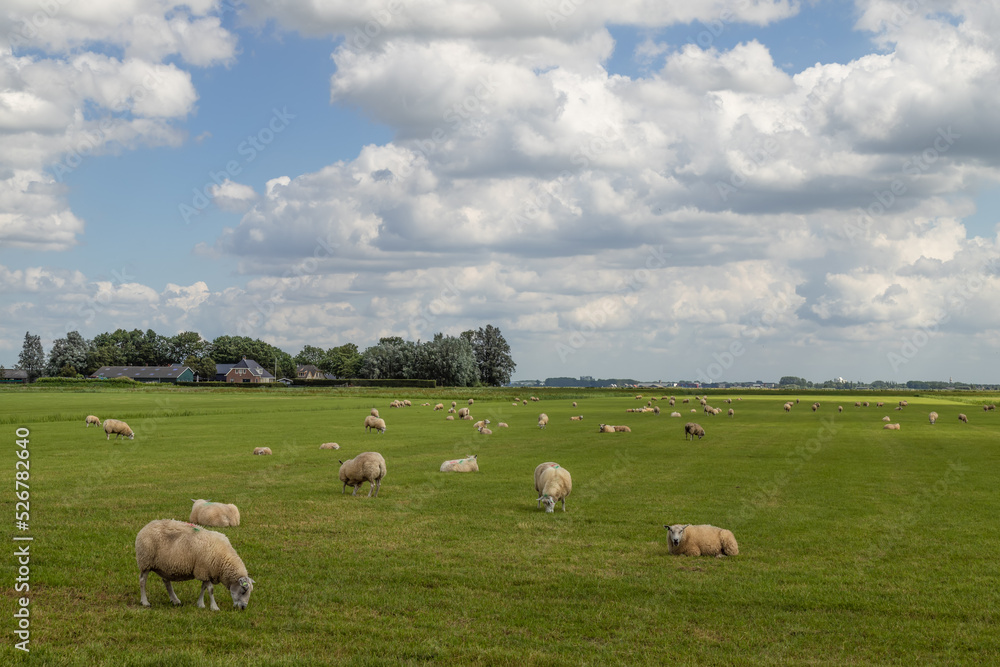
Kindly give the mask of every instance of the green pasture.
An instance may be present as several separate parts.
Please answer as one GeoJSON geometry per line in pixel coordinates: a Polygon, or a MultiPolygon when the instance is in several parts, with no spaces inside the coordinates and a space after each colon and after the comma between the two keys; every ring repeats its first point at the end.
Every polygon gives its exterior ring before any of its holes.
{"type": "Polygon", "coordinates": [[[0,497],[10,536],[0,561],[4,574],[0,664],[79,665],[583,665],[990,664],[1000,661],[998,554],[1000,547],[1000,411],[982,411],[996,396],[907,394],[908,408],[893,410],[900,396],[802,396],[790,414],[781,409],[788,396],[767,393],[710,395],[721,416],[707,416],[692,396],[672,409],[660,399],[661,415],[625,412],[666,394],[589,391],[534,392],[542,401],[512,406],[513,390],[230,391],[224,390],[39,391],[0,389],[0,417],[7,463],[0,497]],[[173,585],[184,604],[174,609],[158,576],[149,575],[150,609],[141,608],[133,542],[139,529],[153,518],[188,519],[192,497],[236,503],[243,523],[225,531],[257,582],[246,612],[234,611],[224,586],[215,588],[221,612],[195,608],[198,581],[173,585]],[[724,559],[670,556],[663,523],[708,523],[732,529],[741,554],[724,559]],[[377,499],[341,493],[337,461],[371,449],[383,453],[389,470],[377,499]],[[31,534],[30,656],[15,649],[15,535],[31,534]],[[536,509],[533,467],[551,459],[571,471],[574,486],[565,512],[536,509]],[[30,533],[14,530],[15,431],[30,429],[30,533]],[[474,395],[473,418],[490,418],[493,435],[479,435],[468,421],[451,421],[422,402],[466,405],[474,395]],[[83,424],[87,414],[126,420],[136,433],[134,441],[106,440],[103,431],[83,424]],[[478,453],[480,473],[438,473],[441,461],[478,453]],[[389,424],[385,435],[365,433],[362,423],[373,406],[389,424]],[[685,421],[703,424],[704,440],[684,440],[685,421]],[[628,424],[632,433],[598,434],[599,423],[628,424]],[[413,407],[390,409],[392,398],[411,399],[413,407]],[[267,445],[274,456],[251,456],[254,447],[267,445]],[[543,410],[551,418],[545,431],[535,425],[543,410]],[[882,430],[886,414],[902,430],[882,430]],[[927,423],[931,409],[941,414],[936,425],[927,423]],[[340,451],[318,449],[333,440],[340,451]]]}

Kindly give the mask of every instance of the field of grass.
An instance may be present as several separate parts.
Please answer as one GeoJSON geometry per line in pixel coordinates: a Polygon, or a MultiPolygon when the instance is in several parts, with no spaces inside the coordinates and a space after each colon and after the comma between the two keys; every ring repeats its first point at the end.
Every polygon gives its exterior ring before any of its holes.
{"type": "Polygon", "coordinates": [[[822,664],[987,664],[1000,661],[997,572],[1000,454],[1000,411],[985,413],[980,406],[998,397],[911,395],[906,410],[854,407],[855,396],[807,396],[787,415],[780,406],[790,397],[755,393],[726,405],[720,393],[709,403],[737,413],[712,417],[677,401],[682,417],[636,413],[625,410],[646,403],[620,393],[589,391],[540,394],[542,402],[512,406],[513,391],[398,391],[415,406],[390,410],[390,392],[284,391],[28,391],[0,390],[7,465],[0,503],[8,520],[0,664],[89,665],[386,665],[432,663],[459,665],[822,664]],[[140,607],[133,539],[152,518],[188,518],[193,497],[236,503],[243,525],[224,529],[257,583],[246,612],[234,611],[225,587],[215,587],[221,612],[195,608],[199,582],[174,584],[183,605],[174,609],[158,576],[149,575],[150,610],[140,607]],[[16,573],[14,515],[15,429],[30,429],[31,656],[15,649],[16,573]],[[741,554],[723,559],[670,556],[663,523],[712,523],[734,531],[741,554]],[[342,496],[337,461],[371,449],[383,453],[389,469],[378,498],[342,496]],[[556,460],[574,475],[566,512],[545,513],[537,508],[532,475],[538,462],[556,460]],[[465,399],[477,395],[473,416],[492,420],[492,437],[419,404],[465,399]],[[128,420],[136,440],[106,442],[103,431],[83,426],[88,413],[128,420]],[[439,474],[441,461],[478,453],[481,473],[439,474]],[[362,420],[374,405],[389,424],[385,435],[365,433],[362,420]],[[684,441],[683,423],[700,422],[708,434],[701,441],[684,441]],[[630,425],[632,433],[599,434],[601,422],[630,425]],[[899,432],[882,430],[884,414],[903,425],[899,432]],[[249,454],[261,444],[273,448],[269,458],[249,454]],[[547,430],[535,426],[541,410],[551,417],[547,430]],[[340,443],[339,452],[317,448],[328,440],[340,443]],[[941,413],[937,425],[928,425],[928,411],[941,413]]]}

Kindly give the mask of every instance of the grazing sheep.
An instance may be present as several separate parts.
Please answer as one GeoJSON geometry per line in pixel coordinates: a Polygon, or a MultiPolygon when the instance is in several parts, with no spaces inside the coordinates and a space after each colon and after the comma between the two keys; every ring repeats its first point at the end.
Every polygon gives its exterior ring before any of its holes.
{"type": "Polygon", "coordinates": [[[655,406],[653,410],[654,414],[658,415],[660,414],[660,410],[659,406],[655,406]]]}
{"type": "Polygon", "coordinates": [[[936,421],[938,417],[938,413],[937,413],[933,411],[929,413],[929,421],[932,426],[936,421]]]}
{"type": "Polygon", "coordinates": [[[408,399],[404,399],[406,400],[403,400],[402,405],[405,407],[410,407],[412,406],[412,402],[408,399]]]}
{"type": "Polygon", "coordinates": [[[902,406],[898,406],[893,409],[899,411],[903,410],[903,408],[902,406]]]}
{"type": "Polygon", "coordinates": [[[116,440],[121,437],[125,437],[134,440],[134,434],[132,430],[126,422],[114,419],[106,419],[104,422],[104,429],[107,435],[107,440],[110,440],[110,436],[112,433],[116,435],[116,440]]]}
{"type": "Polygon", "coordinates": [[[880,407],[878,408],[884,407],[884,402],[877,402],[876,405],[876,407],[880,407]]]}
{"type": "Polygon", "coordinates": [[[817,402],[812,405],[812,411],[814,411],[814,412],[818,410],[820,406],[821,405],[817,402]]]}
{"type": "Polygon", "coordinates": [[[855,403],[855,407],[857,408],[861,407],[861,403],[860,401],[856,401],[855,403]]]}
{"type": "Polygon", "coordinates": [[[844,408],[842,407],[844,406],[838,406],[838,413],[842,413],[844,408]]]}
{"type": "Polygon", "coordinates": [[[534,475],[536,492],[539,493],[536,507],[544,503],[546,513],[552,513],[557,502],[562,501],[562,508],[565,513],[566,498],[572,491],[572,480],[569,472],[554,462],[545,462],[536,467],[534,475]]]}
{"type": "Polygon", "coordinates": [[[498,428],[508,428],[509,426],[507,423],[503,422],[499,422],[497,425],[498,428]]]}
{"type": "Polygon", "coordinates": [[[689,435],[691,440],[693,441],[695,435],[699,440],[703,438],[705,434],[703,427],[696,423],[690,422],[686,423],[684,429],[686,441],[689,435]]]}
{"type": "Polygon", "coordinates": [[[452,401],[451,406],[452,408],[456,408],[457,407],[457,403],[456,401],[452,401]]]}
{"type": "MultiPolygon", "coordinates": [[[[88,415],[85,421],[87,429],[92,423],[99,427],[102,425],[101,420],[97,417],[93,415],[88,415]]],[[[984,405],[984,411],[986,408],[984,405]]]]}
{"type": "Polygon", "coordinates": [[[468,398],[468,405],[470,405],[470,406],[474,404],[474,399],[470,398],[469,400],[468,398]]]}
{"type": "Polygon", "coordinates": [[[240,512],[235,504],[216,503],[203,499],[192,500],[193,504],[189,519],[190,523],[206,526],[218,526],[223,527],[240,525],[240,512]]]}
{"type": "Polygon", "coordinates": [[[868,401],[864,401],[866,402],[863,402],[863,407],[867,407],[866,408],[870,406],[870,403],[868,401]]]}
{"type": "Polygon", "coordinates": [[[469,409],[465,407],[458,409],[457,416],[461,419],[463,419],[467,417],[470,413],[469,409]]]}
{"type": "Polygon", "coordinates": [[[135,542],[136,561],[140,572],[141,605],[145,607],[151,606],[146,595],[146,583],[149,572],[156,572],[163,580],[171,602],[175,605],[182,604],[172,589],[172,582],[196,579],[203,583],[197,603],[198,608],[204,608],[204,595],[208,592],[211,611],[220,610],[215,600],[213,582],[225,584],[231,595],[235,608],[246,609],[255,582],[249,577],[245,565],[233,548],[227,536],[221,533],[176,520],[161,519],[148,522],[138,533],[135,542]]]}
{"type": "Polygon", "coordinates": [[[908,406],[908,402],[906,400],[902,400],[898,402],[900,407],[904,407],[908,406]]]}
{"type": "Polygon", "coordinates": [[[491,423],[489,419],[484,419],[486,420],[481,420],[473,424],[474,428],[478,429],[484,427],[491,423]]]}
{"type": "Polygon", "coordinates": [[[377,418],[381,415],[379,415],[379,411],[375,408],[373,407],[370,412],[370,415],[376,418],[377,418]]]}
{"type": "Polygon", "coordinates": [[[614,425],[603,424],[599,424],[599,433],[615,433],[614,425]]]}
{"type": "Polygon", "coordinates": [[[681,417],[681,413],[674,411],[676,412],[671,412],[670,417],[681,417]]]}
{"type": "Polygon", "coordinates": [[[791,411],[792,407],[792,403],[788,402],[789,403],[785,403],[783,407],[784,411],[789,412],[791,411]]]}
{"type": "Polygon", "coordinates": [[[489,429],[484,426],[478,429],[479,433],[486,435],[492,435],[492,430],[489,429]]]}
{"type": "Polygon", "coordinates": [[[253,455],[272,455],[272,450],[268,447],[256,447],[253,451],[253,455]]]}
{"type": "Polygon", "coordinates": [[[365,420],[364,425],[367,433],[373,430],[383,434],[387,428],[384,419],[379,418],[369,415],[365,420]]]}
{"type": "Polygon", "coordinates": [[[728,408],[727,416],[732,417],[735,415],[734,409],[730,408],[729,410],[728,408]]]}
{"type": "Polygon", "coordinates": [[[883,422],[891,422],[891,418],[888,416],[884,416],[882,419],[883,422]]]}
{"type": "Polygon", "coordinates": [[[444,405],[441,403],[437,403],[433,408],[434,411],[442,410],[444,409],[444,405]]]}
{"type": "Polygon", "coordinates": [[[968,419],[966,415],[964,414],[959,414],[958,417],[959,420],[965,423],[968,423],[968,419]]]}
{"type": "Polygon", "coordinates": [[[381,482],[387,473],[385,461],[381,454],[374,452],[364,452],[349,460],[340,462],[339,479],[343,482],[342,495],[346,490],[346,486],[351,485],[354,489],[352,496],[356,495],[357,490],[366,480],[370,486],[368,497],[372,497],[372,492],[377,497],[381,482]]]}
{"type": "Polygon", "coordinates": [[[442,463],[440,468],[440,472],[479,472],[477,458],[478,454],[473,456],[455,460],[449,460],[442,463]]]}
{"type": "Polygon", "coordinates": [[[544,429],[547,425],[549,420],[548,416],[544,413],[540,413],[538,419],[538,425],[540,429],[544,429]]]}
{"type": "Polygon", "coordinates": [[[682,400],[683,405],[684,404],[686,404],[690,402],[690,399],[686,399],[686,398],[682,400]]]}
{"type": "Polygon", "coordinates": [[[454,414],[456,411],[454,407],[450,407],[452,408],[448,408],[447,413],[452,414],[454,414]]]}
{"type": "Polygon", "coordinates": [[[334,442],[329,442],[327,443],[323,443],[318,447],[322,450],[335,450],[340,448],[339,444],[334,442]]]}
{"type": "Polygon", "coordinates": [[[668,531],[668,549],[672,555],[709,556],[721,557],[738,555],[739,551],[737,542],[732,532],[728,530],[709,525],[674,524],[664,526],[668,531]]]}
{"type": "Polygon", "coordinates": [[[626,425],[614,425],[613,428],[614,432],[631,432],[631,428],[626,425]]]}
{"type": "MultiPolygon", "coordinates": [[[[577,407],[577,402],[575,401],[572,402],[572,407],[577,407]]],[[[986,409],[985,406],[984,409],[986,409]]]]}
{"type": "Polygon", "coordinates": [[[531,401],[535,402],[539,402],[540,400],[540,398],[534,396],[530,396],[532,397],[529,397],[531,401]]]}
{"type": "Polygon", "coordinates": [[[672,396],[669,400],[669,404],[670,406],[674,406],[675,404],[675,400],[672,396]]]}

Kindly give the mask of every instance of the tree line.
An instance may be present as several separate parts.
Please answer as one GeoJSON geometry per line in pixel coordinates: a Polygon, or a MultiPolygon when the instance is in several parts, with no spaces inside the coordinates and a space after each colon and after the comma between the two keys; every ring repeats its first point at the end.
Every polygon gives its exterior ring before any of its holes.
{"type": "Polygon", "coordinates": [[[188,331],[165,337],[150,329],[144,332],[138,329],[102,333],[87,341],[77,330],[53,341],[48,356],[44,353],[40,336],[26,332],[17,367],[27,372],[29,383],[40,377],[67,377],[88,376],[104,366],[163,366],[175,363],[190,367],[201,379],[214,379],[217,364],[235,364],[244,357],[254,360],[278,377],[295,378],[297,365],[313,364],[324,372],[339,378],[399,379],[432,379],[445,386],[502,385],[509,383],[516,366],[510,354],[510,348],[498,327],[488,325],[477,330],[469,330],[456,337],[438,333],[429,341],[407,341],[399,337],[384,337],[362,352],[354,342],[329,348],[307,345],[294,356],[264,341],[243,336],[222,335],[209,342],[196,332],[188,331]]]}

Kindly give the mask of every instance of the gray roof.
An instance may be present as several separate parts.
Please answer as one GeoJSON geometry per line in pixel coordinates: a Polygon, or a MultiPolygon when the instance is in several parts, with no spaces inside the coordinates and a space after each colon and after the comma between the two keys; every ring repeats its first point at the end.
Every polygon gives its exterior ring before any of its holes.
{"type": "Polygon", "coordinates": [[[274,378],[274,376],[264,367],[254,360],[245,358],[234,364],[216,364],[217,375],[225,375],[234,368],[247,368],[253,375],[264,378],[274,378]]]}
{"type": "Polygon", "coordinates": [[[0,369],[0,376],[10,379],[27,379],[27,371],[20,369],[0,369]]]}
{"type": "Polygon", "coordinates": [[[186,371],[191,369],[187,366],[176,364],[164,366],[103,366],[91,374],[91,378],[105,377],[103,378],[127,377],[138,380],[157,378],[162,379],[176,379],[186,371]]]}

